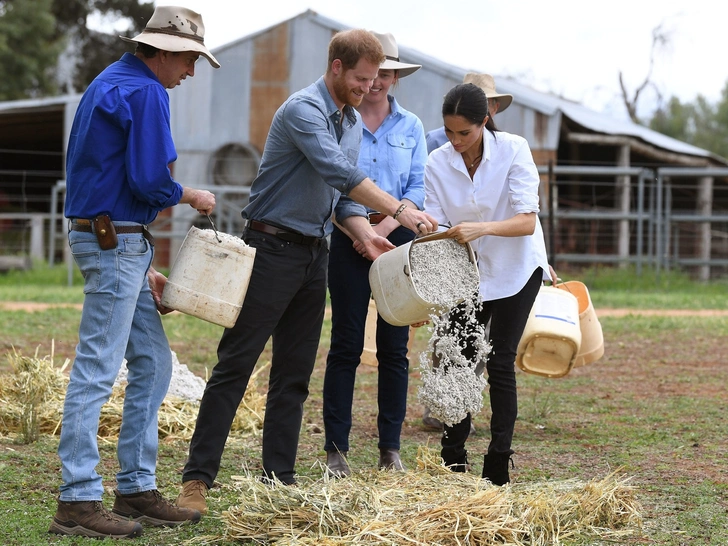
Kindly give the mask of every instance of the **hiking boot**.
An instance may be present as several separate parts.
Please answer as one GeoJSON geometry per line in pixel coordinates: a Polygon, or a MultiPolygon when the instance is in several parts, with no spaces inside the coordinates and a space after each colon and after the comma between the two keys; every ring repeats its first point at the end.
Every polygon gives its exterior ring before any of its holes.
{"type": "Polygon", "coordinates": [[[176,506],[161,495],[158,490],[153,490],[126,495],[122,495],[118,490],[114,490],[116,498],[112,511],[120,516],[155,526],[164,526],[173,527],[189,521],[193,523],[198,523],[202,515],[198,510],[176,506]]]}
{"type": "Polygon", "coordinates": [[[401,460],[399,450],[388,448],[380,448],[380,454],[378,466],[379,470],[384,470],[407,471],[401,460]]]}
{"type": "Polygon", "coordinates": [[[48,532],[60,535],[72,535],[96,538],[134,538],[142,535],[143,531],[141,524],[121,517],[106,510],[101,501],[81,501],[67,502],[59,500],[57,510],[48,532]]]}
{"type": "Polygon", "coordinates": [[[327,459],[326,463],[328,476],[335,478],[343,478],[351,475],[351,470],[346,459],[346,452],[332,451],[327,451],[327,459]]]}
{"type": "Polygon", "coordinates": [[[196,480],[192,479],[183,483],[181,491],[176,501],[177,506],[197,510],[203,515],[207,514],[208,510],[206,502],[207,493],[209,488],[206,483],[201,480],[196,480]]]}

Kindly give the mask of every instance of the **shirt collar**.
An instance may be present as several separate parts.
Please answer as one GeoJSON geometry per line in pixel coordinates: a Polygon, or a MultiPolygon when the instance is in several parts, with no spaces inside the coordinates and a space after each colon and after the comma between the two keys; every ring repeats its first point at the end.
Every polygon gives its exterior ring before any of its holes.
{"type": "Polygon", "coordinates": [[[155,73],[148,67],[146,63],[133,54],[126,51],[121,58],[120,61],[130,65],[138,69],[145,71],[147,75],[159,81],[155,73]]]}
{"type": "MultiPolygon", "coordinates": [[[[334,101],[327,87],[322,75],[316,82],[316,87],[324,102],[327,117],[333,117],[339,110],[334,101]]],[[[344,115],[348,118],[351,123],[356,123],[357,120],[355,110],[352,106],[345,105],[343,109],[344,115]]]]}

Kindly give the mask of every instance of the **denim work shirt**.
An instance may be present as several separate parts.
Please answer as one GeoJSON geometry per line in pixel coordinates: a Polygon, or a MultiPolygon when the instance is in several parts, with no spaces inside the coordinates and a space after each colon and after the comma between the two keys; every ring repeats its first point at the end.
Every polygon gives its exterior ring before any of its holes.
{"type": "Polygon", "coordinates": [[[321,238],[333,232],[331,217],[335,211],[339,220],[352,216],[366,216],[366,208],[350,200],[340,201],[341,194],[346,194],[366,178],[366,173],[356,166],[362,137],[362,123],[360,115],[350,106],[345,106],[343,118],[321,77],[312,85],[291,95],[275,114],[266,142],[258,174],[252,184],[249,203],[242,211],[243,218],[259,221],[306,235],[321,238]]]}
{"type": "Polygon", "coordinates": [[[100,214],[109,214],[114,221],[127,221],[145,224],[151,223],[159,211],[177,204],[182,197],[183,187],[173,179],[168,165],[176,160],[177,156],[171,133],[169,98],[167,91],[155,75],[142,60],[126,52],[119,61],[113,63],[98,75],[85,92],[78,106],[69,137],[67,159],[65,216],[69,218],[92,218],[100,214]]]}
{"type": "Polygon", "coordinates": [[[420,119],[414,114],[399,106],[394,97],[388,96],[391,112],[373,134],[363,126],[363,141],[358,164],[379,188],[401,201],[406,198],[413,203],[421,210],[424,205],[425,192],[424,185],[424,169],[427,157],[424,129],[420,119]]]}

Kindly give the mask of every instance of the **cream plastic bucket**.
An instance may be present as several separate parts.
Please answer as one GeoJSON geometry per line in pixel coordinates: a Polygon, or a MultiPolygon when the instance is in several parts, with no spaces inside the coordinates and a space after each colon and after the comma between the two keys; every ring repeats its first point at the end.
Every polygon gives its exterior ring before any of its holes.
{"type": "Polygon", "coordinates": [[[532,308],[517,351],[516,364],[525,372],[552,378],[566,376],[574,365],[581,343],[581,332],[579,323],[578,302],[575,296],[567,291],[548,286],[542,286],[532,308]]]}
{"type": "MultiPolygon", "coordinates": [[[[380,255],[373,263],[369,272],[370,287],[379,313],[385,321],[395,326],[404,326],[429,320],[431,314],[443,314],[450,310],[451,306],[457,305],[472,294],[464,294],[449,306],[440,305],[425,300],[420,293],[412,280],[411,271],[410,253],[412,245],[438,241],[444,238],[441,232],[421,237],[380,255]]],[[[474,251],[468,242],[461,246],[477,275],[479,275],[474,251]]],[[[443,271],[443,276],[447,273],[443,271]]]]}
{"type": "Polygon", "coordinates": [[[163,292],[161,302],[165,306],[227,328],[234,326],[243,304],[252,272],[255,254],[255,249],[245,244],[242,239],[223,233],[216,234],[213,230],[201,230],[192,226],[184,239],[170,273],[163,292]],[[222,242],[217,242],[218,235],[222,242]]]}
{"type": "Polygon", "coordinates": [[[595,311],[587,288],[585,284],[579,281],[568,281],[555,285],[555,286],[572,294],[576,297],[579,305],[579,319],[582,338],[580,350],[573,367],[578,367],[595,362],[603,356],[604,352],[604,342],[602,328],[595,311]]]}
{"type": "Polygon", "coordinates": [[[376,327],[378,314],[374,300],[370,299],[366,320],[365,327],[364,347],[361,357],[361,363],[375,367],[379,365],[376,357],[376,327]]]}
{"type": "MultiPolygon", "coordinates": [[[[363,364],[374,367],[378,367],[378,361],[376,355],[376,333],[378,314],[375,301],[370,298],[366,320],[365,327],[364,345],[360,361],[363,364]]],[[[412,350],[415,334],[414,329],[410,328],[408,343],[408,353],[412,350]]]]}

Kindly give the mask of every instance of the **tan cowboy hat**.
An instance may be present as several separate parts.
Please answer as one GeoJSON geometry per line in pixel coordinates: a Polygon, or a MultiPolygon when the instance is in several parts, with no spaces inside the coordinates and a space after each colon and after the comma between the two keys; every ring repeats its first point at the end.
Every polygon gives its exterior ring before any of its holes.
{"type": "Polygon", "coordinates": [[[397,43],[393,35],[389,33],[383,34],[372,32],[381,43],[386,58],[383,64],[380,65],[380,69],[387,69],[398,70],[398,77],[401,78],[409,75],[420,69],[422,65],[404,63],[400,62],[397,43]]]}
{"type": "Polygon", "coordinates": [[[204,45],[204,26],[201,15],[187,8],[172,6],[161,6],[156,7],[143,32],[132,39],[121,35],[122,40],[133,43],[140,42],[165,51],[176,52],[193,51],[205,56],[214,68],[219,68],[220,64],[204,45]]]}
{"type": "Polygon", "coordinates": [[[509,94],[501,94],[497,93],[493,76],[489,74],[467,73],[463,80],[463,84],[471,83],[481,88],[485,93],[487,98],[491,99],[495,99],[498,104],[498,112],[504,111],[512,102],[513,96],[509,94]]]}

